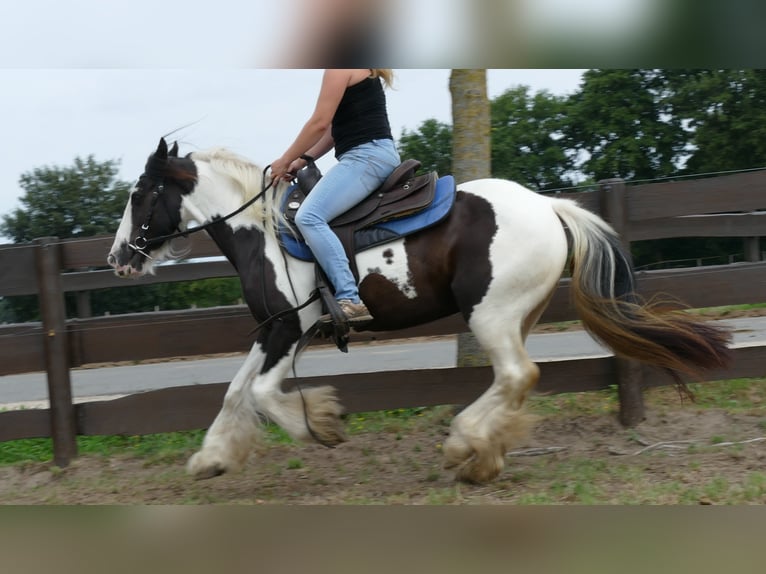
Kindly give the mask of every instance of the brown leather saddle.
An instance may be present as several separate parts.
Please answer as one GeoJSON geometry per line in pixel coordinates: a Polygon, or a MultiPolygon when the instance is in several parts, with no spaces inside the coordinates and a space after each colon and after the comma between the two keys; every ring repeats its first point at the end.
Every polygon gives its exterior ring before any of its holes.
{"type": "MultiPolygon", "coordinates": [[[[387,220],[413,214],[426,208],[433,202],[436,190],[437,173],[433,172],[421,175],[415,175],[421,164],[418,160],[408,159],[399,165],[376,191],[371,194],[364,200],[330,222],[331,227],[341,241],[356,279],[360,280],[354,254],[368,245],[357,245],[357,232],[387,220]]],[[[298,210],[313,186],[321,176],[317,167],[311,161],[297,176],[298,184],[286,200],[284,211],[285,218],[292,224],[298,210]]],[[[297,228],[293,226],[295,233],[297,228]]]]}

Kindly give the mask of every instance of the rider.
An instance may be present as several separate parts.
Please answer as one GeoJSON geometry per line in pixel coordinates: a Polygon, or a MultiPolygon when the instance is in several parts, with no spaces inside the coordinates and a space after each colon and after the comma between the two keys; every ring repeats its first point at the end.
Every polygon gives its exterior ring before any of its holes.
{"type": "Polygon", "coordinates": [[[272,177],[290,180],[294,174],[308,163],[306,157],[313,159],[319,158],[333,148],[338,161],[315,186],[297,212],[295,222],[317,261],[327,275],[335,290],[335,297],[349,322],[364,322],[372,319],[367,307],[360,299],[357,285],[341,242],[329,226],[329,222],[358,203],[379,187],[400,163],[400,158],[393,141],[386,106],[383,84],[390,87],[393,77],[392,69],[327,69],[324,73],[320,91],[314,112],[285,153],[271,164],[272,177]]]}

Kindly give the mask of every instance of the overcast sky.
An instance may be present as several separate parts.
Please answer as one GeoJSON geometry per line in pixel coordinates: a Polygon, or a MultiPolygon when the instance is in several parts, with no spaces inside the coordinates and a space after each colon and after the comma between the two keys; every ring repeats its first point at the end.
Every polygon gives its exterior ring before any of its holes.
{"type": "MultiPolygon", "coordinates": [[[[182,154],[209,147],[225,146],[265,166],[284,152],[314,108],[322,70],[204,69],[183,70],[89,69],[0,69],[0,120],[4,142],[0,160],[0,216],[20,206],[19,175],[40,166],[70,166],[75,158],[93,154],[98,161],[113,159],[121,161],[120,179],[133,182],[142,171],[147,156],[154,150],[160,136],[188,124],[197,122],[171,137],[179,140],[182,154]]],[[[449,70],[396,70],[394,89],[387,92],[389,113],[395,138],[404,130],[414,131],[429,117],[451,124],[449,70]]],[[[583,70],[488,70],[488,88],[491,98],[518,84],[562,95],[577,90],[583,70]]],[[[329,157],[319,166],[325,169],[333,162],[329,157]]]]}

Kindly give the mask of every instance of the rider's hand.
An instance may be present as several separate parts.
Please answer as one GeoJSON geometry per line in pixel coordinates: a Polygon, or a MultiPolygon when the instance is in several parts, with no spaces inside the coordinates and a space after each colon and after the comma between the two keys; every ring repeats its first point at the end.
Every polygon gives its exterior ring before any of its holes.
{"type": "Polygon", "coordinates": [[[298,160],[290,161],[282,157],[271,163],[271,171],[272,181],[279,179],[283,179],[289,182],[293,177],[291,166],[298,160]]]}
{"type": "Polygon", "coordinates": [[[290,164],[288,168],[288,173],[294,176],[300,170],[306,166],[308,162],[301,158],[293,160],[290,164]]]}

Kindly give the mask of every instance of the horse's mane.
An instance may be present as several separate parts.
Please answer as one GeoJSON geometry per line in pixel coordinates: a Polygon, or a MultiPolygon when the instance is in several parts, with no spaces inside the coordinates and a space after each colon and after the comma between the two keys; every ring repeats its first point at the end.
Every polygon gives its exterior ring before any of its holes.
{"type": "MultiPolygon", "coordinates": [[[[213,171],[223,174],[231,179],[242,194],[242,204],[254,197],[262,191],[264,178],[263,169],[246,158],[228,149],[219,147],[193,152],[190,157],[195,161],[201,161],[207,163],[213,171]]],[[[245,212],[261,224],[265,231],[276,235],[275,222],[286,225],[280,210],[281,199],[287,188],[284,183],[280,181],[275,192],[268,191],[265,195],[263,201],[256,202],[245,212]]]]}

